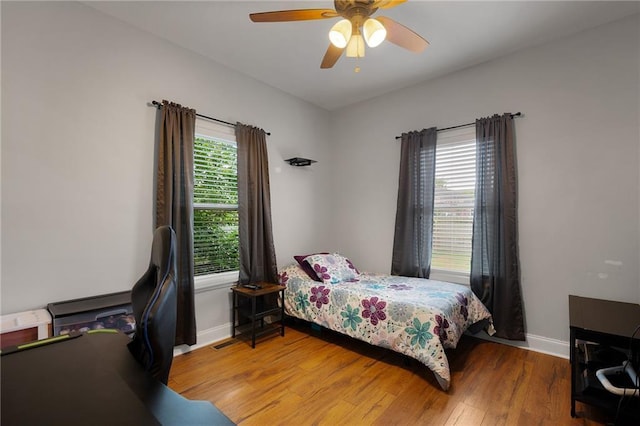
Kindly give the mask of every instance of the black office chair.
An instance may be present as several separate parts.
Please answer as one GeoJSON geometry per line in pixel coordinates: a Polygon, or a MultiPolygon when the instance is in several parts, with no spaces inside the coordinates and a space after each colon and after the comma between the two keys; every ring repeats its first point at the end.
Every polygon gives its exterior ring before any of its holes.
{"type": "Polygon", "coordinates": [[[176,235],[170,226],[160,226],[154,232],[150,263],[148,269],[132,288],[131,297],[132,307],[136,322],[136,331],[132,341],[128,345],[130,351],[149,373],[166,385],[171,367],[175,342],[177,299],[176,235]]]}

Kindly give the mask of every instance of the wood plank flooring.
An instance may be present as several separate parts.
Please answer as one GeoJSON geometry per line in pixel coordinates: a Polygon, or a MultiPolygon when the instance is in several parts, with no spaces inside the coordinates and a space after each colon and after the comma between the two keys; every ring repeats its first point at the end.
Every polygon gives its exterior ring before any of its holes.
{"type": "Polygon", "coordinates": [[[440,389],[431,371],[416,360],[324,330],[320,332],[312,331],[308,324],[297,323],[287,327],[285,336],[274,335],[259,340],[254,350],[247,341],[237,339],[199,349],[174,359],[168,386],[190,399],[209,400],[233,421],[242,426],[257,425],[562,425],[603,425],[602,415],[577,402],[578,419],[570,417],[570,369],[568,360],[465,336],[461,340],[457,349],[448,352],[452,377],[451,389],[446,393],[440,389]]]}

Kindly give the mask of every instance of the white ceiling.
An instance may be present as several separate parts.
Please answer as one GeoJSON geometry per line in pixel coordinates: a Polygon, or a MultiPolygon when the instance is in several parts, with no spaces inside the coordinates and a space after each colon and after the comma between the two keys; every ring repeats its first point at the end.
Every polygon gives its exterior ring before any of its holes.
{"type": "Polygon", "coordinates": [[[415,31],[432,44],[423,53],[415,54],[387,42],[374,49],[366,48],[366,57],[358,59],[342,57],[332,69],[320,69],[319,65],[328,46],[328,31],[338,19],[277,23],[251,23],[249,13],[284,9],[333,8],[333,1],[297,1],[164,1],[84,2],[89,6],[209,58],[228,67],[328,110],[333,110],[502,56],[526,47],[540,44],[640,12],[640,2],[583,1],[474,1],[468,2],[411,0],[394,8],[377,11],[374,16],[388,16],[415,31]],[[356,65],[362,69],[358,74],[353,71],[356,65]]]}

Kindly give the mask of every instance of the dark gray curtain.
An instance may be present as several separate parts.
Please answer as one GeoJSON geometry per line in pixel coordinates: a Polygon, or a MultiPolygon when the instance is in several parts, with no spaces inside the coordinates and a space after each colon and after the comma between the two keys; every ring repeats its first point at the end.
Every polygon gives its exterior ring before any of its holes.
{"type": "Polygon", "coordinates": [[[193,192],[193,146],[195,134],[195,110],[163,100],[159,131],[159,142],[156,173],[156,226],[169,225],[175,230],[177,245],[177,304],[176,345],[184,344],[191,345],[196,344],[196,329],[194,299],[193,260],[193,210],[192,206],[193,192]]]}
{"type": "Polygon", "coordinates": [[[401,153],[398,196],[393,249],[391,274],[396,275],[424,278],[428,278],[430,273],[432,243],[434,188],[437,132],[436,127],[401,134],[401,153]]]}
{"type": "Polygon", "coordinates": [[[517,184],[513,118],[510,113],[476,120],[476,185],[470,284],[473,291],[482,301],[492,314],[497,337],[515,340],[525,340],[522,299],[521,295],[517,224],[517,184]]]}
{"type": "Polygon", "coordinates": [[[236,128],[236,139],[238,150],[238,182],[240,261],[239,282],[244,283],[264,281],[278,283],[277,269],[272,230],[270,191],[268,159],[265,130],[237,123],[236,128]]]}

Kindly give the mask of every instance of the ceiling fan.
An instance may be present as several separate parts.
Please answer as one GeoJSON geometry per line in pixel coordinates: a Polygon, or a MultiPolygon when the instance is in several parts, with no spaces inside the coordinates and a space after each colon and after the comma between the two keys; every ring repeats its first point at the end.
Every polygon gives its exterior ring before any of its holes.
{"type": "Polygon", "coordinates": [[[332,27],[329,33],[330,43],[321,63],[321,68],[332,68],[346,48],[346,57],[364,57],[364,42],[370,47],[374,47],[382,43],[385,39],[401,47],[417,53],[421,52],[429,45],[428,41],[410,29],[385,16],[371,17],[378,9],[387,9],[397,6],[407,0],[334,0],[334,9],[304,9],[251,13],[249,18],[254,22],[279,22],[327,19],[340,17],[344,18],[332,27]]]}

